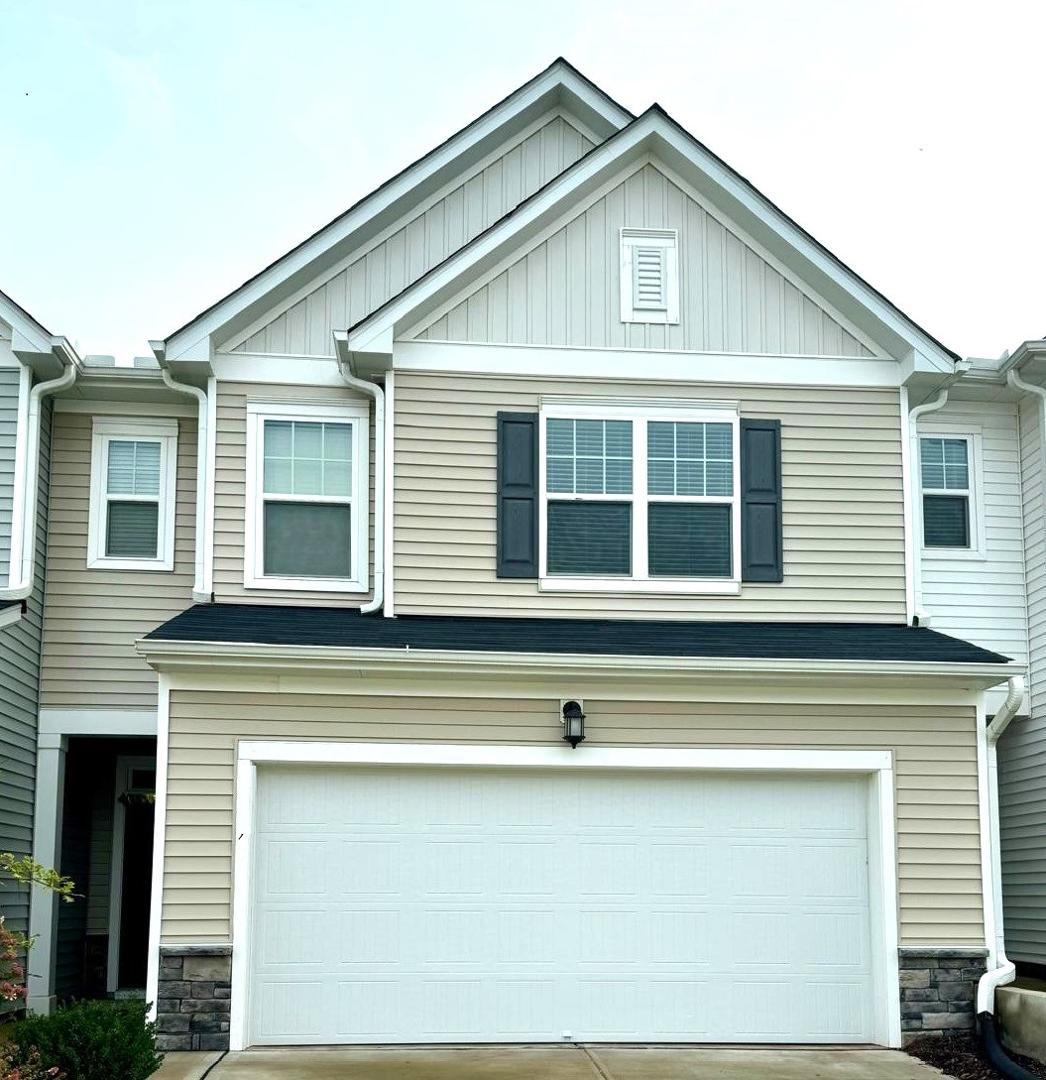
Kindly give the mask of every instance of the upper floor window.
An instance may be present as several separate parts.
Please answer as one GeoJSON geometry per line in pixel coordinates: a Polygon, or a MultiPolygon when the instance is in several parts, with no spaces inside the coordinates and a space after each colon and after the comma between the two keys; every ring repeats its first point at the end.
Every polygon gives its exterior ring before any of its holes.
{"type": "Polygon", "coordinates": [[[541,585],[546,589],[677,592],[738,592],[740,585],[739,567],[738,418],[736,408],[698,407],[694,408],[547,404],[542,413],[541,585]]]}
{"type": "Polygon", "coordinates": [[[175,487],[178,427],[176,419],[126,420],[95,417],[93,425],[88,543],[88,566],[93,568],[173,570],[174,561],[175,487]]]}
{"type": "Polygon", "coordinates": [[[679,323],[678,236],[675,230],[623,228],[620,236],[621,252],[621,319],[625,322],[660,323],[679,323]]]}
{"type": "Polygon", "coordinates": [[[257,588],[279,588],[333,591],[366,591],[368,570],[368,533],[367,410],[365,406],[273,405],[248,402],[247,493],[245,560],[245,586],[257,588]]]}
{"type": "Polygon", "coordinates": [[[975,441],[972,435],[942,434],[920,435],[919,450],[923,513],[923,546],[928,549],[959,551],[975,551],[978,547],[978,530],[975,475],[975,441]]]}

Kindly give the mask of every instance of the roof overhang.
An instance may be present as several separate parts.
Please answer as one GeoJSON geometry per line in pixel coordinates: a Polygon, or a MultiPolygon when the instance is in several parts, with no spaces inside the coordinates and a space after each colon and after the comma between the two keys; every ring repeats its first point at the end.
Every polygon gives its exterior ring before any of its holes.
{"type": "Polygon", "coordinates": [[[202,641],[181,641],[145,638],[136,641],[136,650],[159,672],[191,671],[310,675],[349,678],[373,675],[446,675],[503,678],[513,674],[564,679],[579,677],[616,681],[647,677],[679,681],[746,681],[808,684],[828,682],[839,685],[905,686],[917,679],[920,685],[938,684],[978,691],[999,685],[1025,669],[1015,664],[845,660],[600,655],[554,653],[280,645],[202,641]]]}
{"type": "Polygon", "coordinates": [[[499,272],[530,242],[568,218],[573,207],[602,188],[631,163],[651,158],[663,164],[764,248],[905,368],[905,374],[916,371],[950,374],[957,357],[832,254],[761,193],[656,106],[582,158],[506,216],[352,328],[348,339],[352,352],[375,353],[380,345],[418,330],[426,321],[461,297],[466,288],[485,275],[499,272]]]}
{"type": "Polygon", "coordinates": [[[56,377],[70,364],[80,365],[81,361],[71,343],[63,336],[52,334],[11,298],[0,291],[0,321],[11,329],[11,350],[20,362],[30,368],[38,378],[47,379],[56,377]]]}
{"type": "Polygon", "coordinates": [[[600,141],[630,123],[634,116],[603,92],[561,57],[523,86],[353,206],[323,228],[165,339],[167,357],[172,361],[182,357],[210,359],[213,349],[262,315],[281,300],[299,290],[405,214],[418,203],[495,149],[511,130],[522,128],[558,106],[568,111],[600,141]]]}

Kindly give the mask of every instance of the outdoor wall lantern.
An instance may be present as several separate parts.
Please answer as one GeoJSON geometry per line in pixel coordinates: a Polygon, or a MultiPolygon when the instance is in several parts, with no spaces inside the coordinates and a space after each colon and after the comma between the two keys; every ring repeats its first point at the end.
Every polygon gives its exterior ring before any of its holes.
{"type": "Polygon", "coordinates": [[[585,739],[584,727],[585,715],[583,711],[583,703],[576,700],[563,700],[561,704],[562,721],[564,729],[563,738],[572,748],[576,749],[579,743],[585,739]]]}

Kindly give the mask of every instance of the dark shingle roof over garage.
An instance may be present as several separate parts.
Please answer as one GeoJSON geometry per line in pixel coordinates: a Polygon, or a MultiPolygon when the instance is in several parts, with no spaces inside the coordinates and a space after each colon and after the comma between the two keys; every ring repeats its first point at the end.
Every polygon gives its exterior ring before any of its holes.
{"type": "Polygon", "coordinates": [[[208,604],[191,607],[147,635],[147,640],[325,647],[633,656],[890,661],[1005,664],[1007,657],[929,629],[884,624],[545,618],[498,618],[402,615],[392,619],[341,608],[262,605],[208,604]]]}

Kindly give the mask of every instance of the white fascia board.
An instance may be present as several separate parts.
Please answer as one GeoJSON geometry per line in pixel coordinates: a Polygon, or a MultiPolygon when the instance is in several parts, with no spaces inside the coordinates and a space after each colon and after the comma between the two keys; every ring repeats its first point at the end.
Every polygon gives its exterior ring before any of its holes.
{"type": "Polygon", "coordinates": [[[42,708],[39,713],[39,733],[44,734],[75,736],[155,737],[157,732],[157,713],[155,709],[135,710],[109,709],[42,708]]]}
{"type": "Polygon", "coordinates": [[[393,366],[395,371],[586,378],[638,378],[653,381],[697,381],[747,385],[863,387],[897,389],[900,379],[899,365],[892,359],[658,350],[519,345],[494,345],[473,343],[414,340],[395,343],[393,366]]]}
{"type": "Polygon", "coordinates": [[[394,670],[484,674],[527,671],[537,674],[602,673],[617,676],[640,676],[656,674],[666,678],[720,678],[742,675],[747,678],[777,680],[870,679],[882,677],[960,679],[980,689],[996,685],[1025,670],[1023,665],[1010,664],[848,660],[643,656],[421,649],[307,646],[139,639],[135,648],[156,670],[236,668],[297,671],[305,669],[344,671],[350,664],[358,671],[394,670]]]}
{"type": "Polygon", "coordinates": [[[334,221],[166,339],[168,357],[176,358],[220,335],[230,321],[298,277],[330,249],[343,245],[356,231],[376,217],[395,209],[406,197],[418,197],[418,190],[428,183],[439,182],[460,159],[482,147],[510,124],[528,119],[530,115],[562,98],[583,104],[589,126],[600,117],[609,129],[619,129],[632,121],[632,116],[601,94],[563,62],[557,61],[543,73],[371,194],[334,221]]]}
{"type": "Polygon", "coordinates": [[[863,334],[883,343],[894,358],[913,356],[914,365],[951,373],[954,359],[768,201],[662,113],[652,110],[576,163],[511,214],[360,323],[350,333],[349,343],[352,350],[378,332],[390,329],[400,337],[504,255],[561,213],[566,200],[579,200],[633,158],[646,151],[663,162],[791,272],[820,295],[863,334]]]}

